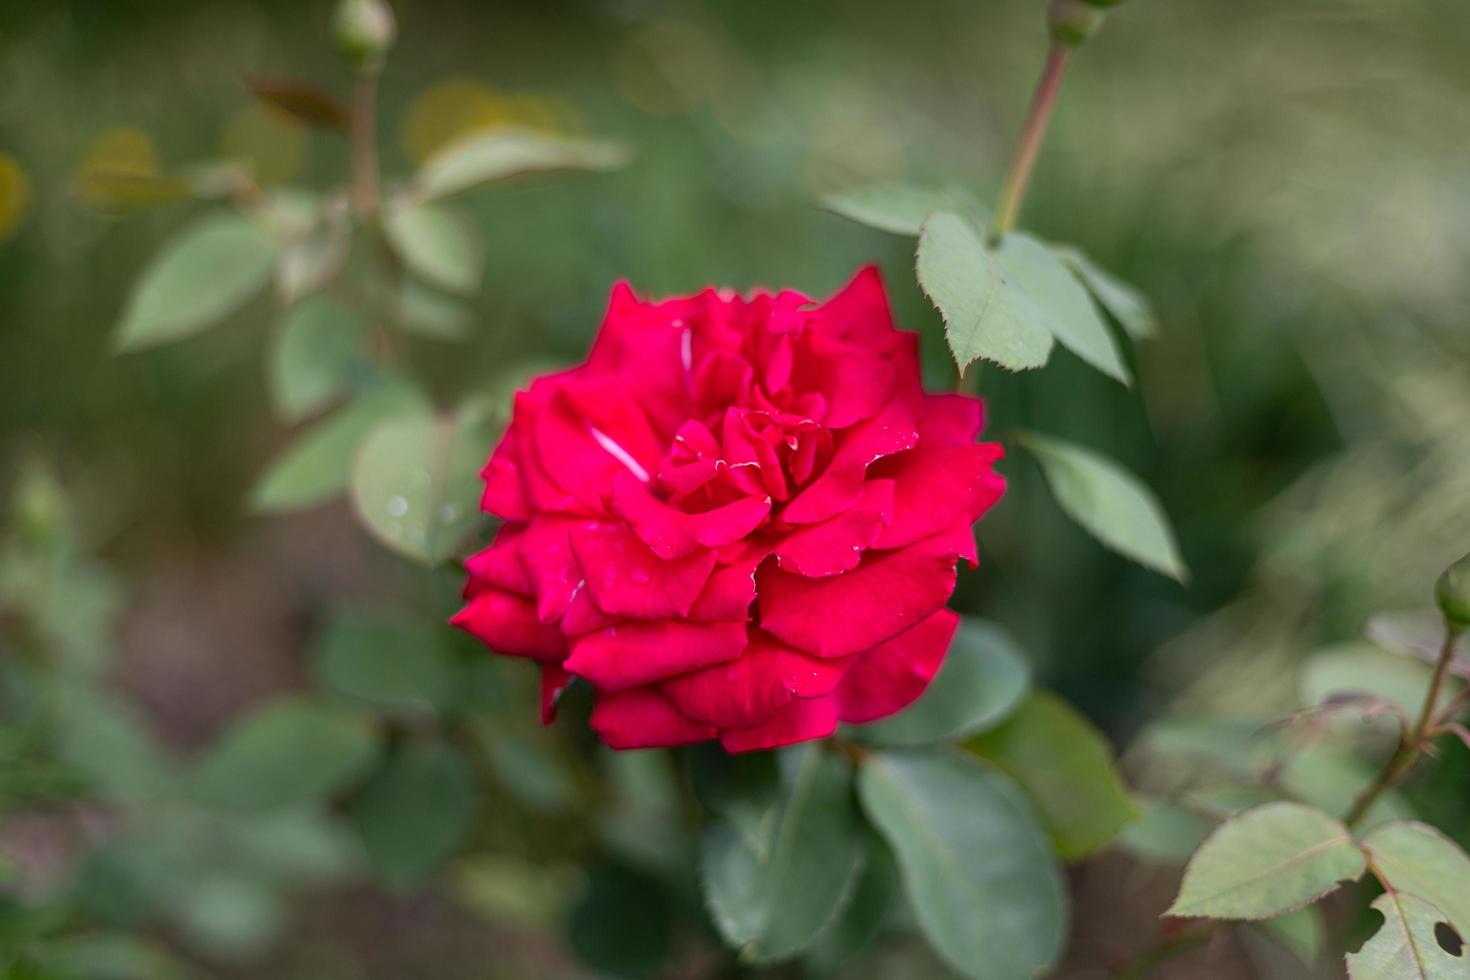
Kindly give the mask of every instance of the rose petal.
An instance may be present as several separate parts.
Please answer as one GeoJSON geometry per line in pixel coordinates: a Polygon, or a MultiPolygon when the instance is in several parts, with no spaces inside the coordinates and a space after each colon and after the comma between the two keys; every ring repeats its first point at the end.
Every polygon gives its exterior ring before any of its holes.
{"type": "Polygon", "coordinates": [[[570,545],[570,531],[586,521],[549,517],[531,520],[522,536],[520,552],[528,573],[535,586],[537,616],[544,622],[553,623],[562,618],[581,583],[582,575],[570,545]]]}
{"type": "Polygon", "coordinates": [[[663,683],[661,689],[675,706],[688,717],[726,728],[751,728],[771,720],[775,713],[795,696],[814,697],[830,694],[840,682],[847,663],[810,657],[761,632],[756,632],[738,658],[731,662],[677,677],[663,683]]]}
{"type": "Polygon", "coordinates": [[[780,516],[790,524],[810,523],[826,519],[853,505],[861,495],[868,465],[882,458],[912,448],[917,442],[918,434],[907,407],[899,400],[893,400],[878,414],[843,433],[827,469],[812,483],[785,506],[780,516]]]}
{"type": "Polygon", "coordinates": [[[755,573],[758,566],[767,556],[765,549],[758,549],[716,567],[702,592],[689,612],[689,619],[705,622],[743,622],[748,619],[751,605],[756,599],[755,573]]]}
{"type": "Polygon", "coordinates": [[[613,510],[629,523],[637,535],[662,558],[673,558],[688,554],[700,546],[715,548],[740,540],[752,532],[769,514],[771,502],[769,495],[744,496],[726,505],[701,513],[686,513],[659,500],[639,481],[628,474],[620,474],[614,484],[613,510]]]}
{"type": "Polygon", "coordinates": [[[952,642],[961,617],[947,609],[943,609],[896,637],[857,655],[835,690],[841,720],[848,723],[862,724],[888,716],[909,705],[923,693],[939,668],[952,642]]]}
{"type": "Polygon", "coordinates": [[[896,332],[890,305],[882,283],[881,273],[875,265],[868,265],[859,270],[847,284],[812,313],[813,329],[824,334],[855,343],[871,345],[884,339],[896,332]]]}
{"type": "Polygon", "coordinates": [[[869,470],[873,476],[891,477],[894,481],[893,520],[877,537],[874,547],[882,549],[898,548],[945,530],[957,522],[972,523],[1001,497],[1005,488],[1005,481],[992,467],[1003,455],[1002,447],[994,443],[947,448],[927,449],[922,443],[917,449],[880,461],[869,470]]]}
{"type": "Polygon", "coordinates": [[[774,551],[781,568],[808,577],[824,577],[848,571],[860,564],[863,551],[879,539],[894,511],[894,486],[892,481],[875,479],[865,483],[862,497],[848,510],[824,522],[802,525],[778,544],[774,551]]]}
{"type": "Polygon", "coordinates": [[[491,546],[467,558],[464,563],[472,585],[478,587],[490,586],[525,596],[532,596],[536,588],[522,559],[520,540],[525,526],[517,524],[505,524],[497,533],[491,546]]]}
{"type": "Polygon", "coordinates": [[[615,625],[620,621],[619,617],[611,615],[598,608],[589,596],[585,583],[582,588],[576,590],[559,625],[562,632],[569,637],[578,636],[615,625]]]}
{"type": "Polygon", "coordinates": [[[757,574],[758,608],[762,627],[795,647],[824,657],[841,656],[860,652],[901,633],[942,607],[953,591],[956,579],[955,552],[939,535],[899,551],[866,553],[860,566],[844,574],[821,578],[809,578],[786,572],[772,564],[763,565],[757,574]]]}
{"type": "Polygon", "coordinates": [[[542,724],[549,725],[554,721],[558,702],[563,692],[572,680],[572,675],[559,664],[544,664],[542,668],[541,687],[541,703],[540,712],[542,724]]]}
{"type": "Polygon", "coordinates": [[[496,447],[481,474],[486,484],[480,502],[481,509],[505,520],[526,520],[531,514],[531,502],[526,490],[513,427],[496,447]]]}
{"type": "MultiPolygon", "coordinates": [[[[626,449],[618,446],[607,436],[601,442],[596,438],[594,429],[574,408],[570,399],[561,391],[553,391],[537,418],[534,436],[538,462],[554,484],[588,511],[595,513],[602,511],[604,497],[609,495],[616,473],[626,469],[647,480],[648,474],[626,449]]],[[[537,385],[555,383],[538,381],[537,385]]]]}
{"type": "Polygon", "coordinates": [[[637,687],[619,691],[599,691],[590,717],[590,727],[613,749],[661,748],[695,743],[715,738],[716,730],[711,726],[697,723],[683,716],[656,690],[646,687],[637,687]]]}
{"type": "Polygon", "coordinates": [[[566,652],[566,640],[558,629],[539,620],[531,603],[523,598],[499,590],[489,589],[478,594],[450,620],[451,624],[471,634],[501,654],[547,660],[560,660],[566,652]]]}
{"type": "Polygon", "coordinates": [[[738,656],[746,643],[745,623],[701,623],[667,620],[663,621],[629,621],[573,639],[572,651],[565,663],[567,669],[601,688],[616,690],[654,682],[732,660],[738,656]]]}
{"type": "Polygon", "coordinates": [[[773,748],[829,736],[835,731],[838,720],[835,695],[812,699],[793,699],[769,721],[753,728],[722,731],[719,738],[727,752],[738,753],[773,748]]]}
{"type": "Polygon", "coordinates": [[[972,443],[984,425],[983,401],[968,395],[951,393],[934,395],[923,394],[915,400],[914,415],[919,429],[921,446],[932,447],[940,445],[966,445],[972,443]]]}
{"type": "Polygon", "coordinates": [[[846,343],[811,333],[803,340],[801,356],[793,373],[793,383],[797,390],[819,392],[828,404],[824,424],[834,429],[845,429],[878,413],[892,396],[895,379],[894,366],[881,349],[846,343]]]}
{"type": "Polygon", "coordinates": [[[615,615],[651,619],[685,616],[702,590],[715,564],[715,553],[707,549],[684,557],[665,560],[659,557],[624,525],[595,525],[574,527],[570,536],[573,551],[581,567],[590,598],[602,611],[615,615]]]}

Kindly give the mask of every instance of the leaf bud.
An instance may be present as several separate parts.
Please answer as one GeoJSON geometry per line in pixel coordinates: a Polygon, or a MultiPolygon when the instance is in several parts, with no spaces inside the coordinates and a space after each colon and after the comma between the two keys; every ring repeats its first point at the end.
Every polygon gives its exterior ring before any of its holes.
{"type": "Polygon", "coordinates": [[[1470,629],[1470,555],[1466,555],[1448,567],[1438,579],[1435,592],[1437,604],[1451,632],[1460,633],[1470,629]]]}
{"type": "Polygon", "coordinates": [[[396,39],[396,22],[391,8],[385,0],[340,0],[335,13],[333,27],[336,43],[343,54],[359,71],[372,72],[379,70],[386,55],[396,39]]]}
{"type": "Polygon", "coordinates": [[[1053,43],[1067,47],[1076,47],[1088,40],[1100,27],[1106,15],[1097,4],[1086,0],[1053,0],[1048,11],[1048,26],[1053,43]]]}

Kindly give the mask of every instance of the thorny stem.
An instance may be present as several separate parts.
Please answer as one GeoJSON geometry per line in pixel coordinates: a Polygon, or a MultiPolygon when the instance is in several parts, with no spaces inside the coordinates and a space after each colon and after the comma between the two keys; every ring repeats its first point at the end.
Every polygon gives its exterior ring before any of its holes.
{"type": "Polygon", "coordinates": [[[1032,100],[997,207],[990,234],[991,244],[997,243],[1012,228],[1020,211],[1039,150],[1044,138],[1068,63],[1070,51],[1065,45],[1053,43],[1032,100]]]}
{"type": "Polygon", "coordinates": [[[1354,827],[1383,793],[1407,776],[1422,757],[1436,722],[1436,709],[1447,678],[1458,638],[1458,631],[1447,627],[1433,677],[1418,718],[1375,780],[1357,799],[1344,821],[1349,828],[1354,827]]]}

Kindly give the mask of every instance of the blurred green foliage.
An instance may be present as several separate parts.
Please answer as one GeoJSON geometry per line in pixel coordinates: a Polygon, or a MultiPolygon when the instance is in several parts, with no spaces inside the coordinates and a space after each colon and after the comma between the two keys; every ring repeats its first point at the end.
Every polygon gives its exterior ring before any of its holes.
{"type": "MultiPolygon", "coordinates": [[[[683,775],[660,754],[617,756],[592,749],[576,723],[540,730],[532,680],[432,627],[453,609],[454,576],[413,570],[358,537],[340,504],[275,521],[250,514],[257,477],[294,437],[264,406],[305,419],[358,377],[266,375],[268,352],[295,342],[259,296],[212,332],[159,352],[114,358],[112,332],[145,259],[195,218],[179,189],[228,190],[230,172],[189,169],[197,161],[244,158],[265,188],[325,187],[347,170],[346,145],[258,104],[245,78],[301,77],[345,99],[349,80],[326,42],[331,3],[8,3],[0,15],[0,482],[14,504],[0,559],[0,656],[7,688],[0,751],[0,977],[580,976],[569,949],[611,975],[693,975],[717,962],[692,878],[667,873],[694,861],[683,775]],[[333,752],[296,771],[300,725],[331,728],[333,752]],[[423,658],[404,676],[377,643],[423,658]],[[439,802],[414,813],[395,805],[404,791],[439,802]],[[240,775],[287,768],[293,785],[240,775]],[[596,910],[637,907],[632,922],[596,910]]],[[[1437,571],[1470,547],[1470,278],[1470,189],[1462,163],[1470,126],[1469,10],[1453,0],[1248,0],[1125,4],[1076,60],[1022,222],[1040,236],[1073,242],[1151,298],[1161,325],[1128,366],[1141,399],[1062,352],[1045,374],[982,373],[993,432],[1035,428],[1101,447],[1159,491],[1194,577],[1187,590],[1102,551],[1059,516],[1036,465],[1013,456],[1008,497],[981,525],[982,571],[964,578],[955,604],[1006,624],[1037,657],[1036,672],[1119,738],[1171,706],[1181,717],[1134,748],[1154,792],[1176,791],[1157,759],[1229,765],[1267,753],[1249,772],[1210,773],[1210,804],[1227,811],[1270,756],[1246,721],[1298,707],[1292,670],[1314,647],[1351,638],[1372,611],[1423,605],[1437,571]]],[[[814,206],[821,195],[883,180],[966,181],[991,200],[1046,41],[1035,0],[967,4],[655,2],[447,3],[398,2],[400,40],[381,83],[384,173],[406,174],[454,136],[507,122],[563,137],[618,136],[638,152],[628,169],[569,181],[526,180],[465,199],[484,252],[437,284],[452,292],[475,274],[468,317],[420,295],[424,321],[464,342],[414,335],[404,353],[440,405],[582,354],[616,278],[658,295],[719,283],[832,291],[862,261],[880,261],[902,322],[921,331],[933,383],[952,382],[939,319],[911,277],[913,242],[860,228],[814,206]]],[[[1419,813],[1465,838],[1470,753],[1451,747],[1431,777],[1407,788],[1419,813]]],[[[1336,807],[1364,776],[1353,761],[1321,753],[1282,775],[1302,794],[1336,807]]],[[[925,953],[891,941],[844,976],[942,975],[925,953]]],[[[1148,814],[1192,837],[1199,828],[1161,803],[1148,814]]],[[[422,214],[406,222],[433,240],[456,230],[422,214]]]]}

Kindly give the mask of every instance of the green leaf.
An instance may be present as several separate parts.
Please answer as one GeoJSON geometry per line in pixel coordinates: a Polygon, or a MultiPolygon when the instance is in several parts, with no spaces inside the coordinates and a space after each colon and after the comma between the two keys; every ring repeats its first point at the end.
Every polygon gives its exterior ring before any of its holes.
{"type": "Polygon", "coordinates": [[[474,725],[474,732],[488,755],[488,761],[496,777],[509,793],[533,810],[545,813],[565,813],[577,799],[577,788],[562,756],[550,750],[544,738],[539,739],[492,731],[486,723],[474,725]]]}
{"type": "Polygon", "coordinates": [[[171,772],[161,746],[149,731],[141,714],[126,701],[82,688],[65,691],[56,734],[56,752],[60,758],[85,776],[102,795],[120,800],[143,801],[156,798],[170,784],[171,772]]]}
{"type": "Polygon", "coordinates": [[[425,564],[435,565],[448,559],[481,520],[479,505],[482,488],[479,472],[496,436],[487,407],[471,404],[450,417],[391,419],[375,427],[363,442],[352,471],[351,497],[358,519],[387,547],[425,564]]]}
{"type": "MultiPolygon", "coordinates": [[[[1290,752],[1278,767],[1279,782],[1288,795],[1331,814],[1346,814],[1357,798],[1376,778],[1378,769],[1336,741],[1322,740],[1290,752]]],[[[1359,830],[1390,820],[1413,817],[1413,810],[1399,791],[1391,790],[1382,794],[1369,809],[1360,825],[1359,830]]]]}
{"type": "Polygon", "coordinates": [[[1166,515],[1152,493],[1134,476],[1106,458],[1086,448],[1032,432],[1017,434],[1016,441],[1035,456],[1060,507],[1100,542],[1133,561],[1183,582],[1188,575],[1166,515]]]}
{"type": "MultiPolygon", "coordinates": [[[[1378,613],[1365,623],[1364,634],[1372,642],[1387,650],[1416,657],[1432,664],[1438,661],[1446,635],[1446,628],[1443,615],[1435,609],[1378,613]]],[[[1470,677],[1470,631],[1457,638],[1451,670],[1461,677],[1470,677]]]]}
{"type": "Polygon", "coordinates": [[[390,418],[407,419],[425,416],[430,411],[426,400],[414,385],[396,379],[382,379],[336,412],[315,423],[274,461],[251,490],[253,507],[263,512],[276,513],[303,509],[326,502],[347,488],[353,458],[366,434],[378,423],[390,418]]]}
{"type": "Polygon", "coordinates": [[[920,745],[955,739],[986,730],[1002,722],[1020,703],[1030,688],[1030,668],[1010,636],[999,626],[966,616],[936,676],[918,700],[892,717],[855,729],[853,735],[873,744],[900,746],[920,745]]]}
{"type": "Polygon", "coordinates": [[[1288,914],[1256,923],[1255,927],[1291,952],[1305,965],[1312,966],[1320,959],[1325,930],[1321,906],[1309,906],[1288,914]]]}
{"type": "Polygon", "coordinates": [[[403,282],[401,293],[396,300],[399,318],[406,333],[442,341],[463,341],[471,335],[473,312],[458,300],[412,280],[403,282]]]}
{"type": "Polygon", "coordinates": [[[976,359],[986,359],[1012,371],[1044,366],[1052,348],[1053,337],[1044,316],[1006,270],[987,249],[971,222],[952,211],[939,211],[925,221],[919,239],[916,270],[921,288],[940,310],[946,325],[946,338],[961,372],[976,359]]]}
{"type": "Polygon", "coordinates": [[[1394,655],[1370,646],[1353,644],[1317,652],[1308,659],[1300,674],[1299,687],[1302,704],[1309,706],[1324,704],[1332,695],[1365,694],[1386,701],[1398,708],[1410,719],[1416,717],[1422,706],[1432,679],[1433,670],[1428,665],[1394,655]]]}
{"type": "Polygon", "coordinates": [[[690,749],[691,779],[694,792],[702,804],[739,834],[759,860],[767,860],[780,812],[781,790],[775,752],[728,754],[715,743],[705,743],[690,749]]]}
{"type": "Polygon", "coordinates": [[[350,251],[352,227],[345,198],[333,198],[313,211],[316,220],[303,230],[291,228],[289,215],[285,217],[284,241],[274,274],[277,295],[284,304],[291,304],[320,291],[330,284],[344,268],[350,251]]]}
{"type": "Polygon", "coordinates": [[[1371,906],[1385,918],[1382,927],[1355,953],[1347,954],[1346,961],[1350,980],[1470,980],[1470,955],[1461,949],[1451,954],[1439,941],[1438,932],[1445,920],[1443,914],[1431,903],[1412,894],[1393,892],[1380,895],[1371,906]]]}
{"type": "Polygon", "coordinates": [[[131,351],[180,340],[213,325],[244,304],[269,281],[275,258],[275,247],[253,222],[237,214],[214,214],[197,221],[169,241],[151,261],[134,284],[123,316],[113,332],[118,351],[131,351]]]}
{"type": "Polygon", "coordinates": [[[881,841],[874,839],[869,843],[867,859],[851,900],[839,918],[823,931],[807,955],[806,962],[821,973],[832,973],[864,952],[878,935],[899,897],[901,886],[897,866],[891,852],[881,841]]]}
{"type": "Polygon", "coordinates": [[[1017,713],[1000,727],[970,740],[967,747],[1015,779],[1033,802],[1059,855],[1066,860],[1079,860],[1112,842],[1140,813],[1121,781],[1110,742],[1082,715],[1055,694],[1037,690],[1017,713]]]}
{"type": "Polygon", "coordinates": [[[372,865],[384,882],[394,889],[403,889],[420,883],[455,851],[473,820],[478,794],[471,768],[456,748],[440,743],[410,743],[400,747],[366,785],[351,807],[351,814],[372,865]]]}
{"type": "Polygon", "coordinates": [[[1312,807],[1292,802],[1276,802],[1257,807],[1228,820],[1207,838],[1187,867],[1179,896],[1166,914],[1176,916],[1255,920],[1281,915],[1317,901],[1346,881],[1358,880],[1366,865],[1347,828],[1339,821],[1312,807]]]}
{"type": "Polygon", "coordinates": [[[1470,858],[1456,844],[1433,827],[1415,821],[1397,821],[1377,826],[1363,838],[1362,844],[1374,872],[1393,890],[1411,893],[1436,905],[1462,937],[1470,938],[1470,858]]]}
{"type": "Polygon", "coordinates": [[[1081,250],[1073,246],[1053,245],[1052,250],[1070,269],[1100,306],[1108,312],[1133,339],[1147,339],[1157,334],[1157,320],[1146,297],[1142,293],[1104,270],[1081,250]]]}
{"type": "Polygon", "coordinates": [[[763,861],[740,834],[719,824],[713,825],[705,841],[703,871],[706,900],[724,937],[749,960],[766,963],[791,957],[811,944],[820,931],[836,918],[855,885],[864,857],[859,819],[852,803],[851,776],[846,764],[819,744],[794,750],[795,767],[771,841],[769,856],[763,861]]]}
{"type": "Polygon", "coordinates": [[[861,765],[857,784],[864,810],[892,848],[898,860],[908,897],[923,932],[949,967],[974,980],[1022,980],[1040,975],[1057,962],[1067,931],[1066,894],[1062,878],[1043,833],[1023,797],[1008,780],[971,757],[931,751],[897,750],[873,754],[861,765]]]}
{"type": "Polygon", "coordinates": [[[595,869],[591,874],[588,889],[572,910],[569,923],[569,936],[572,947],[583,960],[601,973],[617,977],[634,978],[648,977],[658,973],[668,956],[672,942],[673,928],[671,904],[665,890],[657,880],[633,869],[618,865],[607,865],[595,869]]]}
{"type": "Polygon", "coordinates": [[[1140,818],[1126,826],[1119,838],[1120,845],[1138,858],[1158,863],[1184,865],[1217,824],[1216,820],[1186,807],[1164,800],[1136,795],[1135,800],[1141,811],[1140,818]]]}
{"type": "Polygon", "coordinates": [[[261,810],[326,796],[358,777],[371,763],[377,743],[367,718],[347,709],[295,698],[275,700],[230,726],[205,757],[194,774],[194,794],[205,803],[223,808],[261,810]]]}
{"type": "Polygon", "coordinates": [[[735,949],[743,950],[759,938],[767,917],[763,893],[765,866],[750,841],[733,827],[722,823],[712,823],[706,831],[701,843],[700,868],[705,904],[716,927],[726,942],[735,949]]]}
{"type": "Polygon", "coordinates": [[[367,369],[361,352],[365,337],[365,327],[358,316],[329,297],[318,295],[305,300],[289,310],[273,336],[269,352],[268,383],[273,402],[279,415],[288,421],[296,421],[319,409],[347,390],[354,380],[367,369]]]}
{"type": "Polygon", "coordinates": [[[819,202],[821,207],[846,218],[879,230],[901,235],[918,236],[927,217],[936,211],[951,211],[964,216],[977,228],[988,223],[988,213],[971,192],[958,186],[926,186],[902,183],[871,186],[824,196],[819,202]]]}
{"type": "Polygon", "coordinates": [[[258,953],[277,939],[287,926],[287,917],[281,896],[266,883],[244,874],[212,870],[184,878],[170,897],[170,911],[191,943],[220,958],[240,959],[258,953]]]}
{"type": "Polygon", "coordinates": [[[486,183],[534,172],[576,170],[606,171],[624,167],[632,158],[632,152],[621,143],[601,140],[576,140],[509,128],[501,128],[457,141],[434,155],[424,166],[416,180],[417,193],[423,199],[435,199],[464,191],[486,183]]]}
{"type": "Polygon", "coordinates": [[[420,712],[443,709],[455,700],[457,677],[453,651],[444,644],[442,626],[433,626],[345,611],[331,618],[313,649],[314,676],[325,688],[380,708],[420,712]]]}
{"type": "Polygon", "coordinates": [[[1041,242],[1025,233],[1011,232],[1002,239],[996,255],[1012,280],[1043,314],[1048,328],[1059,342],[1090,365],[1126,385],[1131,381],[1112,335],[1089,295],[1058,257],[1041,242]]]}
{"type": "Polygon", "coordinates": [[[461,294],[472,294],[478,290],[483,268],[484,248],[476,230],[460,215],[441,205],[422,203],[390,207],[385,214],[384,228],[388,239],[411,271],[436,286],[461,294]]]}

